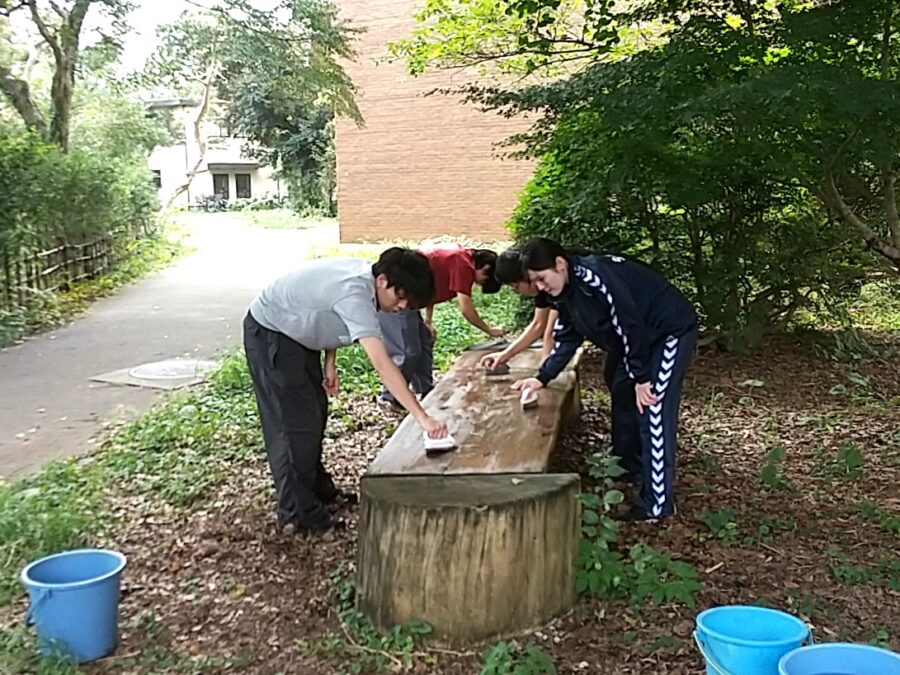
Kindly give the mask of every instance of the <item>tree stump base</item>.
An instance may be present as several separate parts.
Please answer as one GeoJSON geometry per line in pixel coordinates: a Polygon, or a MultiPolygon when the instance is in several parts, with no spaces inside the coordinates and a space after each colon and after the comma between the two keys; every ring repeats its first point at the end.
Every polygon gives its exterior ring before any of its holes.
{"type": "Polygon", "coordinates": [[[360,611],[382,630],[417,619],[431,624],[435,640],[456,647],[518,632],[541,624],[572,607],[576,599],[574,559],[580,542],[580,477],[576,474],[522,474],[427,476],[367,476],[362,479],[359,530],[357,601],[360,611]]]}

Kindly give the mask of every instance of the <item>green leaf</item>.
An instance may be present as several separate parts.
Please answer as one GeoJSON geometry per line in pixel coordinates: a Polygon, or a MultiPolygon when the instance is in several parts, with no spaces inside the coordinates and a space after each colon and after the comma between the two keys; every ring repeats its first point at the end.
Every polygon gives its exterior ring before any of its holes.
{"type": "Polygon", "coordinates": [[[624,493],[618,490],[610,490],[604,494],[603,500],[605,505],[610,506],[620,503],[624,501],[624,493]]]}

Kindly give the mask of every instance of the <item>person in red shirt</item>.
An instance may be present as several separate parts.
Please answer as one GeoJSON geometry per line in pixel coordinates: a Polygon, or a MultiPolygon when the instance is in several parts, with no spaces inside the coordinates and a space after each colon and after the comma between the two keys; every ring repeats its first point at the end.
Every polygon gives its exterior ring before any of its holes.
{"type": "MultiPolygon", "coordinates": [[[[456,243],[421,250],[428,260],[434,276],[435,290],[432,300],[425,308],[425,318],[417,307],[396,313],[379,312],[379,317],[385,344],[390,356],[417,393],[424,397],[433,387],[433,345],[438,336],[433,323],[433,307],[438,304],[457,298],[461,315],[472,325],[492,337],[501,337],[505,332],[504,327],[491,327],[479,315],[472,299],[472,290],[475,285],[480,286],[483,293],[496,293],[502,286],[494,277],[497,254],[487,249],[469,249],[456,243]]],[[[385,389],[378,398],[379,405],[401,411],[389,392],[385,389]]]]}

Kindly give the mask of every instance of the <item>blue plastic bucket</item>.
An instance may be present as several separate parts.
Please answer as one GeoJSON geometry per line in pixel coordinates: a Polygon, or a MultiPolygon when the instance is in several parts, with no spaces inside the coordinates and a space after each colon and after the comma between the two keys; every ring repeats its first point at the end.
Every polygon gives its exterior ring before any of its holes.
{"type": "Polygon", "coordinates": [[[778,675],[779,660],[786,654],[811,640],[810,630],[804,622],[784,612],[756,606],[722,606],[703,611],[697,617],[694,638],[706,662],[706,675],[778,675]]]}
{"type": "Polygon", "coordinates": [[[115,551],[92,549],[83,549],[52,555],[33,562],[22,570],[20,580],[28,591],[30,604],[25,620],[36,625],[39,649],[44,653],[64,653],[79,664],[104,657],[114,650],[118,639],[118,608],[120,592],[120,576],[126,564],[125,556],[115,551]]]}
{"type": "Polygon", "coordinates": [[[900,675],[900,654],[868,645],[848,643],[829,643],[802,647],[787,654],[779,661],[778,675],[900,675]]]}

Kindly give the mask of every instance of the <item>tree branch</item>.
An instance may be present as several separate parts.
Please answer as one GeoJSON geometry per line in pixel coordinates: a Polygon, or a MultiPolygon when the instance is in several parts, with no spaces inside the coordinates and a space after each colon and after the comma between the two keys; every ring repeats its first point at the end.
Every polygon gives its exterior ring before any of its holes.
{"type": "Polygon", "coordinates": [[[41,35],[53,52],[56,62],[59,63],[63,60],[63,54],[57,37],[50,29],[41,16],[37,9],[36,0],[26,0],[25,5],[29,7],[32,19],[41,35]]]}
{"type": "Polygon", "coordinates": [[[75,44],[77,49],[78,40],[87,11],[94,0],[76,0],[68,19],[69,26],[75,39],[75,44]]]}
{"type": "Polygon", "coordinates": [[[6,66],[0,64],[0,89],[25,122],[26,126],[38,132],[45,140],[48,135],[48,127],[44,117],[32,99],[27,81],[16,78],[6,66]]]}
{"type": "Polygon", "coordinates": [[[826,173],[831,173],[841,155],[842,155],[845,149],[854,141],[856,137],[861,131],[861,127],[857,126],[840,145],[826,166],[826,173]]]}
{"type": "Polygon", "coordinates": [[[50,5],[53,10],[64,22],[67,18],[66,14],[56,3],[51,0],[50,5]]]}
{"type": "Polygon", "coordinates": [[[164,208],[168,210],[175,202],[178,197],[187,191],[196,175],[201,172],[200,168],[204,161],[208,145],[202,131],[202,124],[208,112],[212,97],[213,84],[218,73],[217,44],[213,45],[211,60],[208,67],[204,85],[204,92],[198,112],[193,124],[194,138],[198,147],[198,157],[191,170],[186,173],[186,181],[172,193],[164,208]]]}
{"type": "Polygon", "coordinates": [[[881,238],[871,226],[861,218],[844,202],[836,185],[833,172],[829,169],[825,172],[823,192],[823,201],[846,221],[861,233],[865,242],[869,247],[889,260],[900,270],[900,246],[896,246],[881,238]]]}
{"type": "Polygon", "coordinates": [[[7,8],[0,8],[0,16],[9,17],[16,11],[26,6],[27,2],[26,0],[21,0],[23,1],[13,4],[7,8]]]}

